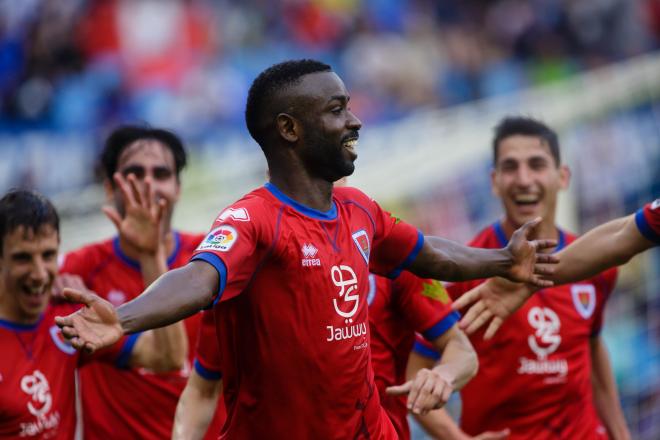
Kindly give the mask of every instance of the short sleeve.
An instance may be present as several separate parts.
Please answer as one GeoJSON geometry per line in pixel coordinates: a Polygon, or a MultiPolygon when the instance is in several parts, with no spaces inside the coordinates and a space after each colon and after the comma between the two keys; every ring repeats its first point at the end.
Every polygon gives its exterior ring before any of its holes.
{"type": "Polygon", "coordinates": [[[133,352],[134,346],[142,333],[140,332],[123,337],[113,345],[97,351],[91,354],[82,353],[79,362],[81,366],[92,362],[100,362],[112,364],[119,368],[128,368],[133,352]]]}
{"type": "Polygon", "coordinates": [[[370,262],[370,270],[374,273],[380,274],[394,279],[413,262],[422,248],[424,241],[424,235],[414,227],[402,221],[380,207],[375,201],[371,201],[375,226],[373,253],[370,262]]]}
{"type": "Polygon", "coordinates": [[[218,380],[222,378],[220,360],[220,356],[217,336],[216,331],[214,311],[207,310],[202,313],[202,318],[195,349],[195,354],[194,367],[196,372],[205,379],[210,380],[218,380]]]}
{"type": "Polygon", "coordinates": [[[424,357],[432,359],[436,361],[440,359],[441,356],[430,343],[417,333],[414,345],[412,351],[417,354],[424,357]]]}
{"type": "Polygon", "coordinates": [[[660,199],[658,199],[653,202],[646,205],[635,214],[635,222],[641,234],[647,239],[657,244],[660,244],[660,199]]]}
{"type": "Polygon", "coordinates": [[[242,200],[223,211],[215,220],[209,232],[194,252],[191,261],[203,261],[211,265],[217,270],[219,277],[219,288],[214,303],[232,298],[238,295],[245,289],[265,252],[272,243],[273,234],[270,221],[274,223],[279,220],[276,213],[267,212],[265,208],[258,203],[242,200]]]}
{"type": "Polygon", "coordinates": [[[415,331],[422,334],[427,341],[432,341],[441,336],[459,320],[459,315],[451,309],[451,300],[445,288],[439,281],[419,278],[410,273],[405,271],[393,281],[393,298],[402,315],[415,331]]]}
{"type": "Polygon", "coordinates": [[[592,337],[598,336],[600,334],[604,321],[604,316],[606,304],[615,287],[618,276],[618,268],[612,268],[600,274],[593,279],[596,292],[597,303],[592,326],[592,337]]]}

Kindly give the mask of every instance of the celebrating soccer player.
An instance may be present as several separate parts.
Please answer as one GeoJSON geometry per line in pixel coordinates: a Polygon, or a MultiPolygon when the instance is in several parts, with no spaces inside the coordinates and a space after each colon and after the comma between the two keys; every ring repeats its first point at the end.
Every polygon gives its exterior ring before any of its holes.
{"type": "MultiPolygon", "coordinates": [[[[454,280],[501,276],[517,281],[548,285],[542,276],[552,271],[538,263],[556,262],[556,258],[536,251],[555,245],[554,240],[526,240],[537,222],[524,224],[503,249],[474,249],[436,237],[426,239],[416,229],[383,211],[376,202],[353,188],[333,188],[333,182],[353,172],[361,123],[349,109],[349,95],[341,79],[325,64],[310,59],[276,64],[260,74],[250,88],[246,110],[247,128],[266,154],[271,180],[221,212],[189,264],[164,274],[136,299],[118,308],[116,316],[102,318],[89,309],[57,320],[76,347],[92,350],[111,344],[123,334],[169,324],[213,304],[216,323],[228,417],[221,434],[226,438],[396,438],[393,426],[381,408],[370,364],[368,317],[366,298],[369,270],[395,278],[404,268],[424,277],[454,280]]],[[[431,396],[420,410],[436,407],[442,396],[431,396]]]]}
{"type": "MultiPolygon", "coordinates": [[[[507,321],[494,338],[485,340],[480,332],[471,338],[479,356],[480,372],[461,392],[463,406],[461,426],[468,434],[475,435],[483,431],[509,429],[511,439],[539,439],[572,438],[589,439],[606,438],[605,430],[614,438],[629,438],[606,350],[600,335],[605,304],[616,282],[616,270],[610,270],[569,285],[542,289],[507,321]]],[[[494,192],[501,200],[505,213],[504,219],[496,222],[477,235],[470,245],[491,248],[506,245],[515,227],[540,215],[543,219],[537,230],[538,236],[558,239],[557,252],[576,238],[555,225],[555,214],[558,192],[568,186],[570,175],[568,168],[560,163],[560,150],[556,134],[543,123],[529,118],[514,117],[505,119],[497,126],[493,142],[494,160],[492,183],[494,192]]],[[[455,299],[477,286],[480,282],[456,283],[448,288],[455,299]]],[[[423,423],[435,423],[431,414],[423,423]]]]}
{"type": "MultiPolygon", "coordinates": [[[[107,139],[100,159],[106,176],[105,187],[109,205],[103,210],[116,226],[118,234],[115,238],[86,246],[65,256],[61,272],[78,275],[87,287],[116,306],[134,298],[161,274],[172,268],[185,264],[204,236],[173,231],[171,227],[172,214],[180,193],[180,173],[186,163],[186,154],[181,141],[175,134],[162,129],[138,126],[123,126],[114,130],[107,139]]],[[[193,353],[188,348],[195,340],[200,317],[192,316],[187,321],[153,331],[162,352],[181,352],[186,361],[184,366],[178,372],[158,373],[144,369],[117,369],[110,365],[94,364],[80,370],[85,439],[125,438],[166,439],[170,437],[176,404],[187,380],[193,353]]]]}
{"type": "MultiPolygon", "coordinates": [[[[157,345],[152,331],[127,337],[110,348],[90,355],[81,355],[64,338],[54,322],[54,316],[74,311],[78,307],[67,303],[50,305],[51,289],[57,274],[57,259],[59,243],[59,220],[56,210],[46,198],[34,192],[23,190],[13,190],[0,199],[0,341],[3,351],[0,362],[0,437],[14,439],[73,439],[76,422],[75,371],[77,367],[95,360],[103,361],[118,368],[143,367],[164,371],[181,367],[184,357],[170,356],[157,345]]],[[[82,291],[78,299],[100,316],[113,312],[109,305],[93,301],[94,296],[82,291]]]]}

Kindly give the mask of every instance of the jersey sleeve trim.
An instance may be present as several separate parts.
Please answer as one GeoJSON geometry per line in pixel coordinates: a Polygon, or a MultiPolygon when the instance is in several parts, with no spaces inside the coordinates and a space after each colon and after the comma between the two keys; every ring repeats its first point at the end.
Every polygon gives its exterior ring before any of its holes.
{"type": "Polygon", "coordinates": [[[222,379],[222,372],[213,370],[207,368],[203,366],[199,359],[195,358],[194,363],[194,370],[203,378],[210,381],[216,381],[222,379]]]}
{"type": "Polygon", "coordinates": [[[656,243],[660,243],[660,234],[653,230],[646,217],[644,213],[644,209],[639,209],[635,215],[635,221],[638,228],[641,234],[647,239],[651,241],[656,243]]]}
{"type": "Polygon", "coordinates": [[[415,260],[422,248],[424,243],[424,235],[418,229],[418,237],[417,242],[415,246],[409,254],[400,265],[387,275],[387,277],[393,279],[399,276],[403,270],[404,270],[415,260]]]}
{"type": "Polygon", "coordinates": [[[437,323],[422,333],[422,334],[426,340],[431,341],[436,339],[447,331],[456,323],[460,320],[460,316],[457,311],[453,311],[446,316],[437,323]]]}
{"type": "Polygon", "coordinates": [[[433,349],[427,346],[419,341],[415,341],[413,348],[413,352],[414,352],[424,357],[430,358],[436,361],[441,358],[440,354],[433,349]]]}
{"type": "Polygon", "coordinates": [[[192,261],[199,260],[204,261],[214,267],[218,273],[219,277],[219,288],[215,298],[209,306],[210,307],[215,306],[222,296],[226,285],[227,275],[227,271],[226,266],[222,259],[216,255],[208,252],[204,252],[196,255],[190,260],[192,261]]]}
{"type": "Polygon", "coordinates": [[[128,368],[129,361],[131,357],[134,347],[139,337],[142,333],[140,332],[129,335],[125,341],[121,349],[117,358],[116,365],[119,368],[128,368]]]}

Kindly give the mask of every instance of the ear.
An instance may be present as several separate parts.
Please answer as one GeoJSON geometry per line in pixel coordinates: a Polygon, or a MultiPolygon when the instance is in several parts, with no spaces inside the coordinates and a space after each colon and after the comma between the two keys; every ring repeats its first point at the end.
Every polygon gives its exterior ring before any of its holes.
{"type": "Polygon", "coordinates": [[[279,135],[288,142],[296,142],[300,139],[301,131],[302,127],[298,120],[294,117],[286,113],[279,113],[276,118],[276,127],[279,135]]]}
{"type": "Polygon", "coordinates": [[[567,189],[570,183],[571,177],[571,172],[568,166],[564,165],[561,165],[559,169],[560,179],[560,188],[563,190],[567,189]]]}
{"type": "Polygon", "coordinates": [[[499,197],[501,197],[500,196],[497,184],[496,186],[497,173],[495,168],[492,168],[490,173],[491,183],[491,191],[494,196],[499,197]]]}

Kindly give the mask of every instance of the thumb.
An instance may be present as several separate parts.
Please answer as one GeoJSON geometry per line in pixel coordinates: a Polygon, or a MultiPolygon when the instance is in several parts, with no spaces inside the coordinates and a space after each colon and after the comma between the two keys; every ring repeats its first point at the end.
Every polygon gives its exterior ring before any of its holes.
{"type": "Polygon", "coordinates": [[[386,394],[392,396],[407,395],[410,391],[411,390],[413,381],[412,380],[400,385],[387,387],[386,390],[386,394]]]}
{"type": "Polygon", "coordinates": [[[532,220],[525,223],[520,229],[523,234],[524,238],[528,238],[533,230],[541,223],[542,219],[541,217],[536,217],[536,218],[532,220]]]}
{"type": "Polygon", "coordinates": [[[67,287],[62,290],[62,296],[68,300],[68,301],[76,303],[80,303],[87,306],[91,303],[92,299],[92,295],[86,292],[67,287]]]}

